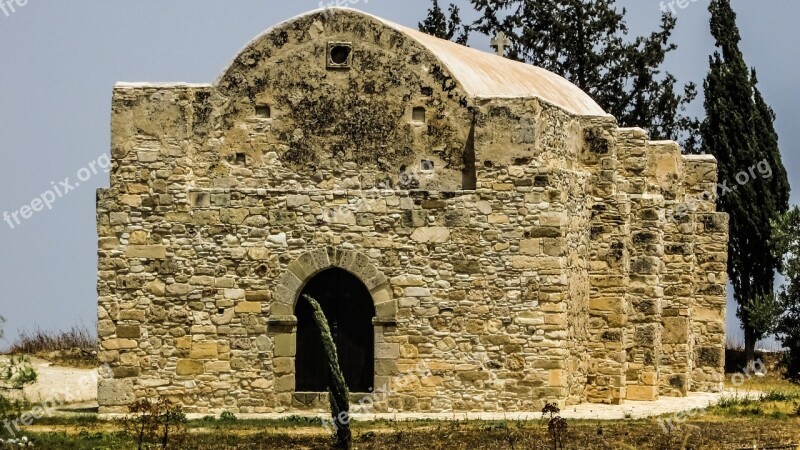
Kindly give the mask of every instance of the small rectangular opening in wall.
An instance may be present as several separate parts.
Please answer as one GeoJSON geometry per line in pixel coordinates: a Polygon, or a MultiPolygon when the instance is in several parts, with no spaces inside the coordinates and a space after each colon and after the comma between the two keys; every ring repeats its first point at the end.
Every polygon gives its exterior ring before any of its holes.
{"type": "Polygon", "coordinates": [[[327,52],[327,68],[332,69],[348,69],[352,66],[353,50],[353,44],[349,42],[329,42],[327,52]]]}
{"type": "Polygon", "coordinates": [[[426,119],[426,109],[423,107],[414,107],[412,113],[412,120],[415,122],[421,123],[425,123],[426,119]]]}
{"type": "Polygon", "coordinates": [[[256,107],[256,117],[260,119],[271,119],[272,117],[271,110],[271,106],[269,105],[259,105],[257,106],[256,107]]]}
{"type": "Polygon", "coordinates": [[[237,153],[236,152],[234,161],[236,165],[245,166],[246,164],[246,154],[244,153],[237,153]]]}

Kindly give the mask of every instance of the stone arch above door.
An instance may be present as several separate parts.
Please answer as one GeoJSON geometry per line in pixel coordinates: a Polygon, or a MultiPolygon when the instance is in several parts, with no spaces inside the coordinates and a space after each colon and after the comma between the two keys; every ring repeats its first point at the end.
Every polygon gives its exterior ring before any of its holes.
{"type": "Polygon", "coordinates": [[[370,292],[376,312],[375,323],[391,324],[396,322],[396,304],[388,278],[374,265],[368,256],[355,250],[329,247],[313,250],[302,255],[290,263],[286,271],[277,279],[272,302],[269,313],[270,322],[293,321],[295,305],[302,290],[306,283],[317,274],[327,269],[336,267],[346,270],[361,280],[370,292]]]}

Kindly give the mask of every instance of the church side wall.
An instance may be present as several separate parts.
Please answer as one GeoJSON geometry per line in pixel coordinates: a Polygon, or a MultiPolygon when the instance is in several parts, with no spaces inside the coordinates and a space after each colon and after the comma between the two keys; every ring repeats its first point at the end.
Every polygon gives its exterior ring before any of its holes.
{"type": "MultiPolygon", "coordinates": [[[[187,86],[172,88],[121,87],[115,92],[113,145],[114,163],[111,188],[98,193],[98,270],[100,359],[112,369],[99,384],[99,401],[102,413],[123,413],[133,400],[163,395],[181,402],[192,413],[325,410],[324,398],[294,391],[295,326],[287,298],[294,299],[307,278],[298,276],[307,258],[318,257],[354,271],[371,290],[379,315],[393,318],[375,322],[375,383],[388,393],[374,402],[374,411],[536,411],[547,401],[576,403],[581,400],[586,361],[581,359],[583,324],[589,278],[580,256],[588,240],[586,224],[589,216],[584,174],[537,165],[522,155],[496,165],[481,165],[477,191],[303,189],[279,159],[269,156],[255,163],[258,171],[277,177],[269,187],[249,188],[247,165],[236,168],[237,161],[218,161],[244,182],[241,188],[209,182],[193,136],[194,99],[207,96],[208,88],[187,86]],[[374,267],[375,273],[360,273],[358,267],[374,267]],[[359,262],[344,262],[350,251],[359,262]],[[416,373],[419,362],[430,371],[416,373]],[[272,188],[294,184],[298,189],[272,188]]],[[[330,171],[333,181],[370,174],[346,163],[340,172],[330,171]]],[[[438,175],[434,172],[413,174],[421,184],[438,175]]],[[[545,132],[536,139],[563,139],[545,132]]]]}

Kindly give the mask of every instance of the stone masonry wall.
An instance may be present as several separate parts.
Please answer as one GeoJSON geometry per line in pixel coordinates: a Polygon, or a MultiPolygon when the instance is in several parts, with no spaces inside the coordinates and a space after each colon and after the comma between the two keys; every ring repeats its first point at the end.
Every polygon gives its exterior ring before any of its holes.
{"type": "Polygon", "coordinates": [[[327,409],[325,394],[295,392],[296,328],[295,303],[302,287],[319,271],[338,266],[356,275],[370,291],[375,307],[375,385],[389,391],[374,403],[373,411],[539,411],[546,400],[565,405],[588,401],[614,403],[720,388],[724,334],[726,216],[714,212],[713,200],[699,196],[717,183],[714,158],[681,156],[675,143],[649,142],[642,129],[620,129],[611,117],[577,117],[536,99],[470,98],[435,56],[402,33],[368,16],[340,11],[330,17],[313,13],[278,27],[249,44],[214,85],[118,85],[112,102],[112,186],[98,192],[98,330],[101,342],[100,360],[112,369],[97,386],[101,413],[124,413],[134,400],[162,395],[181,402],[190,413],[265,413],[327,409]],[[353,47],[349,70],[328,67],[329,46],[340,42],[353,47]],[[430,370],[424,376],[412,370],[422,363],[430,370]]]}

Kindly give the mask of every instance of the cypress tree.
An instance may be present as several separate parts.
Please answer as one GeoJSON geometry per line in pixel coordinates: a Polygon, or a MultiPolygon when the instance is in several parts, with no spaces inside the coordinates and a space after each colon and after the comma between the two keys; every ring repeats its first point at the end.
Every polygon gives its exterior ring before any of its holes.
{"type": "Polygon", "coordinates": [[[780,261],[771,249],[772,233],[771,222],[788,210],[789,186],[786,172],[781,160],[774,124],[775,116],[758,89],[756,74],[748,69],[739,46],[741,38],[736,22],[736,15],[728,0],[712,0],[709,8],[711,12],[711,33],[718,49],[710,58],[710,70],[704,85],[706,117],[701,127],[704,153],[712,154],[717,158],[719,175],[718,209],[730,215],[730,238],[728,248],[728,272],[738,306],[737,312],[745,333],[745,347],[748,364],[753,363],[755,345],[769,330],[765,328],[763,315],[752,309],[765,303],[757,300],[770,297],[773,292],[774,274],[780,261]],[[748,173],[747,182],[743,183],[742,173],[748,173]]]}
{"type": "Polygon", "coordinates": [[[782,288],[779,295],[782,312],[776,327],[776,333],[779,339],[788,350],[783,356],[783,362],[786,369],[785,377],[795,382],[800,382],[800,208],[794,207],[778,219],[774,224],[775,254],[782,259],[780,272],[786,277],[786,283],[782,288]]]}
{"type": "Polygon", "coordinates": [[[329,393],[329,401],[331,408],[331,415],[336,428],[337,448],[350,448],[352,438],[349,423],[349,392],[339,365],[336,347],[325,315],[321,307],[317,301],[308,295],[303,294],[304,299],[311,305],[314,312],[314,318],[320,332],[329,373],[328,389],[329,393]]]}
{"type": "Polygon", "coordinates": [[[417,25],[419,30],[428,34],[447,40],[453,40],[462,45],[467,45],[470,30],[468,26],[464,25],[460,16],[460,10],[458,6],[451,4],[448,9],[449,17],[445,15],[437,0],[433,0],[432,7],[428,10],[428,14],[425,20],[417,25]]]}

